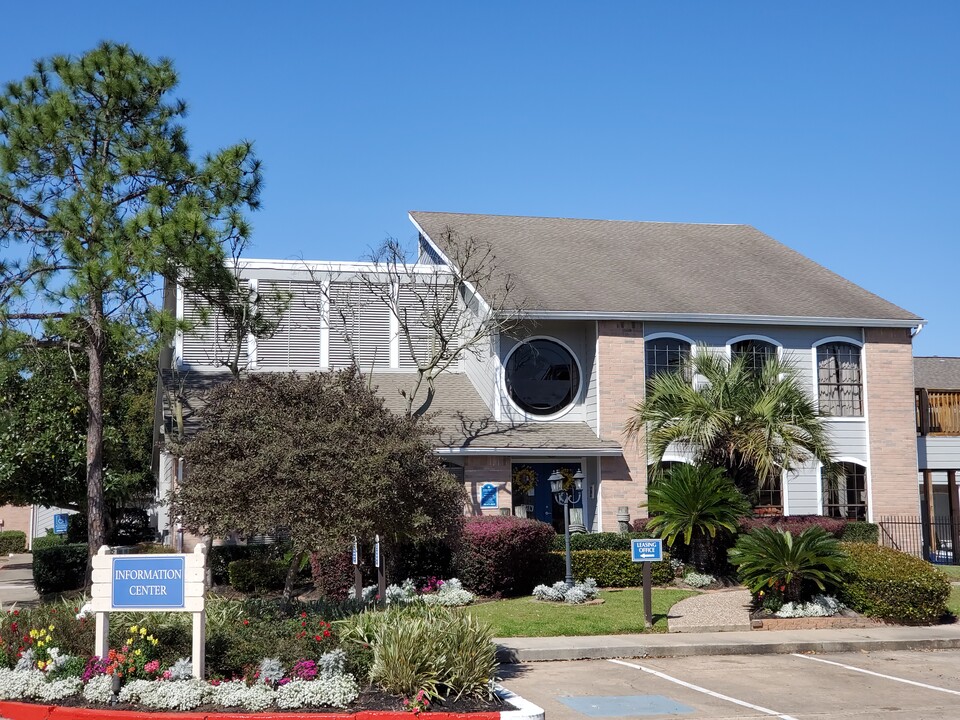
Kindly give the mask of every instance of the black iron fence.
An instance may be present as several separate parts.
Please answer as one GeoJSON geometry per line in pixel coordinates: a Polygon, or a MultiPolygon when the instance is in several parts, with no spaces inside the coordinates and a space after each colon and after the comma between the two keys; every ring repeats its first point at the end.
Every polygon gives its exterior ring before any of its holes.
{"type": "Polygon", "coordinates": [[[960,565],[960,520],[952,520],[948,517],[935,517],[930,519],[913,516],[883,516],[879,521],[881,545],[914,555],[938,564],[960,565]]]}

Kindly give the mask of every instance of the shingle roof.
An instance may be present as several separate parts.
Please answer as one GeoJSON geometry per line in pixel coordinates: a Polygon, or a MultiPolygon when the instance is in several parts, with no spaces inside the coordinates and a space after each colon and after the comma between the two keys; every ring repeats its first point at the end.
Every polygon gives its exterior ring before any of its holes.
{"type": "Polygon", "coordinates": [[[960,390],[960,358],[954,357],[914,357],[915,384],[916,388],[923,388],[931,390],[960,390]]]}
{"type": "MultiPolygon", "coordinates": [[[[496,422],[466,375],[458,373],[444,373],[435,380],[436,392],[432,402],[425,410],[435,430],[434,441],[437,447],[458,450],[468,449],[473,452],[514,450],[561,451],[585,450],[585,454],[618,454],[621,446],[615,442],[600,440],[584,422],[554,422],[513,424],[496,422]]],[[[176,373],[165,369],[161,374],[165,389],[182,387],[185,433],[187,437],[195,433],[199,425],[199,413],[203,406],[206,393],[218,384],[231,380],[231,374],[224,372],[196,372],[176,373]]],[[[398,390],[411,388],[416,377],[414,373],[395,373],[381,372],[373,374],[372,383],[392,411],[400,413],[405,412],[405,401],[398,390]]],[[[422,403],[427,396],[424,388],[417,396],[418,403],[422,403]]]]}
{"type": "Polygon", "coordinates": [[[843,319],[918,322],[922,319],[852,283],[748,225],[633,222],[427,212],[414,211],[409,215],[428,237],[443,250],[445,233],[449,228],[463,237],[473,237],[490,245],[503,271],[511,273],[516,283],[515,296],[529,312],[580,312],[603,316],[623,313],[843,319]]]}

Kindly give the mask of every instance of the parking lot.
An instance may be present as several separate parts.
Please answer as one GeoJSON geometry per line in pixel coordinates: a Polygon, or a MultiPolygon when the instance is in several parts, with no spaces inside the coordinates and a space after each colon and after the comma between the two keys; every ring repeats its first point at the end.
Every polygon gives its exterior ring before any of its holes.
{"type": "Polygon", "coordinates": [[[844,654],[753,655],[548,662],[502,667],[503,686],[545,709],[547,720],[583,720],[587,718],[776,718],[798,720],[834,718],[933,719],[960,719],[960,651],[868,652],[844,654]]]}

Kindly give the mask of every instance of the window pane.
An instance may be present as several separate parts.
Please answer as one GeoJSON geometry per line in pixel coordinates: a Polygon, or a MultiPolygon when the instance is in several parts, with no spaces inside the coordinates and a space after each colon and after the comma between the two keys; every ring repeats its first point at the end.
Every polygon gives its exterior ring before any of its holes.
{"type": "Polygon", "coordinates": [[[825,515],[832,517],[854,520],[866,520],[867,514],[867,505],[865,479],[865,467],[853,463],[841,463],[843,472],[842,478],[831,482],[822,475],[823,495],[823,510],[825,515]]]}
{"type": "Polygon", "coordinates": [[[645,343],[645,375],[648,380],[659,373],[678,373],[690,357],[691,347],[689,343],[678,339],[668,338],[659,338],[645,343]]]}
{"type": "Polygon", "coordinates": [[[845,417],[862,417],[862,392],[860,358],[860,347],[847,343],[830,343],[818,346],[817,353],[817,369],[820,412],[825,415],[845,417]]]}
{"type": "Polygon", "coordinates": [[[776,346],[766,341],[749,339],[737,342],[731,346],[731,359],[735,360],[741,357],[746,358],[746,365],[749,370],[755,373],[759,374],[767,361],[776,358],[776,346]]]}
{"type": "Polygon", "coordinates": [[[511,354],[505,370],[505,376],[508,393],[514,402],[524,411],[537,415],[551,415],[567,407],[576,399],[580,383],[579,369],[573,356],[562,346],[555,342],[547,340],[534,340],[522,344],[511,354]]]}

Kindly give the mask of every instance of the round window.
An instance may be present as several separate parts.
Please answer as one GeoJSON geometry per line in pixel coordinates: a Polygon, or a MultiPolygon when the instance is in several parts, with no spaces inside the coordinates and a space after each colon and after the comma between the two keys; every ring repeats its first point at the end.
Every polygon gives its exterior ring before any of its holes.
{"type": "Polygon", "coordinates": [[[514,350],[508,359],[505,371],[506,387],[511,398],[516,405],[530,414],[547,416],[554,414],[571,405],[577,396],[580,384],[579,368],[572,354],[560,344],[551,340],[535,339],[523,343],[514,350]]]}

